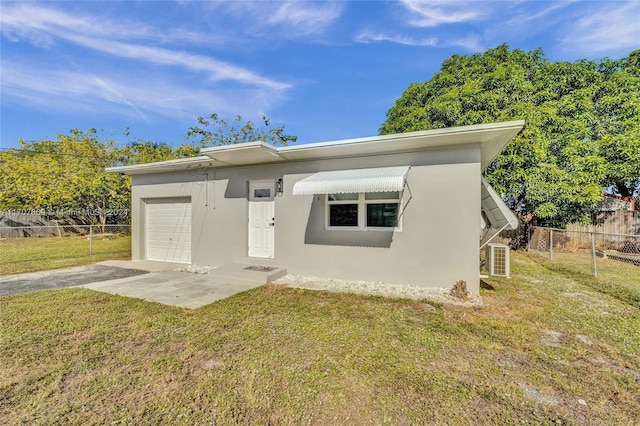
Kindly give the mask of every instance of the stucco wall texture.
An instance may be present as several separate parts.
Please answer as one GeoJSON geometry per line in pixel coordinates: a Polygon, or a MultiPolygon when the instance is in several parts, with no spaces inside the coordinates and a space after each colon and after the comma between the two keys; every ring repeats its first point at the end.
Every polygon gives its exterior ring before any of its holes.
{"type": "Polygon", "coordinates": [[[191,253],[193,265],[216,267],[232,262],[242,262],[278,265],[286,268],[292,274],[351,280],[373,281],[416,286],[450,288],[459,280],[464,280],[472,293],[479,293],[479,227],[481,211],[480,198],[480,144],[473,144],[420,152],[237,167],[190,170],[133,176],[132,199],[132,260],[145,260],[145,208],[147,199],[185,197],[191,200],[191,253]],[[401,230],[325,230],[325,195],[293,196],[292,189],[296,182],[319,171],[339,170],[410,165],[403,197],[401,230]],[[275,197],[275,246],[273,259],[248,258],[248,182],[283,179],[283,193],[275,197]]]}

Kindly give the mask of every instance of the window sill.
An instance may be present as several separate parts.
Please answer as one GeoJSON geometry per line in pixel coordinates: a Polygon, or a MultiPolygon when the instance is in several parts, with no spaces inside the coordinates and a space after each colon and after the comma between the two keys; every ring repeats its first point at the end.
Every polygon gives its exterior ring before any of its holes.
{"type": "Polygon", "coordinates": [[[355,227],[325,227],[325,230],[330,231],[345,231],[368,232],[402,232],[402,227],[369,227],[365,228],[355,227]]]}

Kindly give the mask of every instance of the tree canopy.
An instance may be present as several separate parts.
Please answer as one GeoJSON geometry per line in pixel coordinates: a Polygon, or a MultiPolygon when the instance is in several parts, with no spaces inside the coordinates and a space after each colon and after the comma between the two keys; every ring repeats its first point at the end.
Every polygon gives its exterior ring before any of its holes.
{"type": "Polygon", "coordinates": [[[59,134],[57,140],[44,140],[32,142],[20,140],[20,148],[0,152],[0,165],[3,171],[0,175],[0,209],[33,210],[45,211],[47,216],[64,216],[66,212],[86,212],[81,215],[95,222],[106,223],[109,210],[128,208],[130,189],[130,181],[117,175],[104,172],[105,168],[114,165],[118,162],[118,153],[114,142],[100,142],[94,128],[83,132],[74,128],[68,135],[59,134]]]}
{"type": "Polygon", "coordinates": [[[603,59],[599,61],[549,62],[541,49],[530,52],[511,50],[506,44],[472,56],[455,55],[445,61],[440,70],[428,82],[411,84],[388,112],[380,133],[387,134],[446,127],[525,119],[525,128],[496,159],[486,172],[486,177],[513,209],[525,212],[525,219],[554,226],[587,219],[589,210],[601,202],[603,190],[608,189],[622,196],[636,196],[640,190],[640,49],[619,60],[603,59]]]}
{"type": "Polygon", "coordinates": [[[261,141],[275,145],[286,145],[297,140],[297,136],[288,135],[284,133],[284,126],[280,126],[275,128],[270,128],[270,121],[267,117],[262,116],[263,125],[255,125],[251,120],[246,120],[238,114],[232,122],[218,116],[215,112],[207,117],[202,116],[198,117],[198,125],[189,128],[186,138],[199,147],[204,147],[261,141]]]}

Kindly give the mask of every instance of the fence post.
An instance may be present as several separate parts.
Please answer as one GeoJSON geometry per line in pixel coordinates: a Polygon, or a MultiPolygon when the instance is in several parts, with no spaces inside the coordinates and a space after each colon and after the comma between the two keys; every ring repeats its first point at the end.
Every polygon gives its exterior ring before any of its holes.
{"type": "Polygon", "coordinates": [[[550,260],[553,260],[553,229],[550,229],[550,260]]]}
{"type": "Polygon", "coordinates": [[[89,248],[89,254],[91,257],[92,253],[92,240],[93,235],[92,228],[93,230],[93,225],[89,225],[90,230],[89,235],[89,243],[90,241],[89,248]]]}
{"type": "Polygon", "coordinates": [[[597,264],[596,260],[597,258],[596,254],[595,237],[595,233],[592,232],[591,235],[592,250],[593,266],[593,273],[596,278],[598,276],[597,269],[597,264]]]}

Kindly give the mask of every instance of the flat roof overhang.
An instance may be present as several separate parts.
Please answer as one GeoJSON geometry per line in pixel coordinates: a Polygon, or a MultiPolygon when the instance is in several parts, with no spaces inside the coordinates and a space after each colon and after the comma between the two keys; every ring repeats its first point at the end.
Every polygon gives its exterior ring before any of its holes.
{"type": "Polygon", "coordinates": [[[202,149],[199,157],[136,165],[107,168],[107,171],[132,175],[174,171],[183,169],[212,167],[216,168],[255,165],[294,161],[314,160],[356,157],[413,152],[454,147],[467,145],[480,144],[481,152],[481,166],[484,171],[506,145],[520,132],[524,125],[524,120],[446,128],[345,140],[279,147],[273,146],[261,141],[240,144],[220,146],[202,149]]]}

